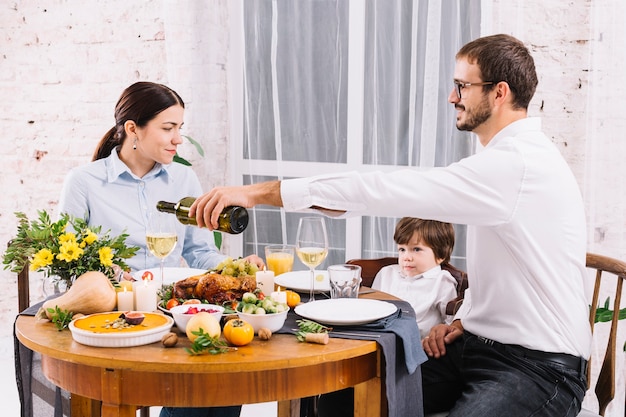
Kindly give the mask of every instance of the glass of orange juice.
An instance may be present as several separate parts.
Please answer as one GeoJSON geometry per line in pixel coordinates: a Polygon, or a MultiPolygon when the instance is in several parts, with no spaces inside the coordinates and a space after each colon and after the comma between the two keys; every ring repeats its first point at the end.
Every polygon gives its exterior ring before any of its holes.
{"type": "Polygon", "coordinates": [[[273,271],[276,276],[283,273],[292,271],[294,259],[295,247],[292,245],[271,245],[265,247],[266,263],[269,270],[273,271]]]}

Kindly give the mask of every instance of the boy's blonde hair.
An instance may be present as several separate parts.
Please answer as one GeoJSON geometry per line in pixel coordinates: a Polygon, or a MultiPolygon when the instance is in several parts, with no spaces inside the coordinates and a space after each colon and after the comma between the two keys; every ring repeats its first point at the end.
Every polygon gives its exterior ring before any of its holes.
{"type": "Polygon", "coordinates": [[[434,254],[437,259],[443,259],[443,264],[449,264],[455,241],[455,233],[452,224],[433,220],[426,220],[410,217],[404,217],[397,223],[394,234],[394,241],[398,244],[408,244],[415,233],[417,233],[421,241],[426,245],[432,249],[434,254]]]}

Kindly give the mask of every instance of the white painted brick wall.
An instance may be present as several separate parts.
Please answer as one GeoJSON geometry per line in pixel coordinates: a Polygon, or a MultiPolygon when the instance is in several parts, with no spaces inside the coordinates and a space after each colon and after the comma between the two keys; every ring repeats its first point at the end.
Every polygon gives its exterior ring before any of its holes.
{"type": "MultiPolygon", "coordinates": [[[[12,0],[0,5],[0,122],[4,140],[0,152],[0,192],[0,251],[17,229],[13,211],[23,211],[33,217],[37,209],[55,210],[63,179],[69,169],[89,161],[95,145],[113,123],[113,107],[123,88],[138,80],[160,81],[176,89],[187,102],[185,133],[201,142],[208,156],[200,159],[187,144],[180,152],[190,159],[206,187],[226,183],[229,129],[227,96],[228,0],[86,0],[12,0]]],[[[590,250],[626,259],[626,194],[622,158],[626,153],[624,104],[626,93],[623,70],[626,66],[626,3],[621,0],[484,0],[484,33],[510,33],[525,41],[533,51],[540,76],[540,85],[531,107],[531,114],[543,117],[545,130],[565,155],[581,186],[588,210],[590,250]]],[[[16,312],[16,288],[13,273],[0,271],[0,317],[6,324],[0,331],[0,357],[12,357],[11,325],[16,312]]]]}
{"type": "MultiPolygon", "coordinates": [[[[225,183],[228,124],[226,73],[226,59],[228,48],[228,18],[225,0],[197,0],[181,2],[171,0],[139,1],[117,0],[96,1],[68,0],[42,1],[26,0],[0,5],[0,89],[3,98],[0,102],[0,119],[5,140],[0,152],[0,189],[4,195],[0,202],[0,248],[2,252],[18,226],[13,212],[22,211],[34,217],[38,208],[55,212],[63,180],[69,169],[88,162],[96,145],[102,136],[114,123],[114,105],[123,89],[135,81],[146,80],[167,84],[177,90],[186,102],[185,133],[199,141],[210,156],[201,160],[191,145],[183,145],[179,153],[191,161],[207,187],[225,183]]],[[[3,269],[0,273],[0,319],[11,324],[17,310],[15,276],[3,269]]],[[[0,337],[0,357],[12,357],[11,326],[2,326],[0,337]]],[[[39,287],[32,287],[32,297],[37,299],[39,287]]]]}

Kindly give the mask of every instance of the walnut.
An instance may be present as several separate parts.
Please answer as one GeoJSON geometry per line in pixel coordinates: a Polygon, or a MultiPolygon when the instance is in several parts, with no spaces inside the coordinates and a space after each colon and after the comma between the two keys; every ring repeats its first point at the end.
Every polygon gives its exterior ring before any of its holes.
{"type": "Polygon", "coordinates": [[[270,330],[267,328],[260,328],[258,331],[258,335],[259,339],[264,340],[268,340],[271,338],[272,334],[271,330],[270,330]]]}
{"type": "Polygon", "coordinates": [[[177,344],[178,340],[178,336],[174,333],[173,332],[169,332],[162,337],[161,341],[164,347],[173,347],[177,344]]]}

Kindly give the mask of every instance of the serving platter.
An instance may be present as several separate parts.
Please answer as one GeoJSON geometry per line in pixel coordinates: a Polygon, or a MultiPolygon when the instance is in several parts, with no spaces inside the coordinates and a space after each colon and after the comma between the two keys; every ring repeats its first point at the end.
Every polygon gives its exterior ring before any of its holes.
{"type": "MultiPolygon", "coordinates": [[[[311,274],[309,270],[305,271],[297,271],[287,272],[279,275],[274,278],[274,283],[282,287],[299,292],[309,292],[311,285],[311,274]]],[[[323,270],[314,270],[315,277],[314,288],[315,293],[330,292],[330,284],[327,271],[323,270]]]]}
{"type": "Polygon", "coordinates": [[[337,299],[330,299],[320,300],[302,304],[295,307],[295,313],[305,318],[327,325],[358,325],[370,323],[388,316],[396,312],[397,308],[394,304],[383,301],[371,299],[347,298],[339,298],[337,299]]]}
{"type": "Polygon", "coordinates": [[[144,312],[145,318],[142,323],[131,327],[120,329],[113,328],[106,325],[115,321],[120,316],[121,312],[117,311],[113,312],[98,313],[78,318],[70,322],[69,326],[73,339],[77,342],[85,345],[101,347],[123,347],[138,346],[153,343],[161,340],[162,336],[169,332],[174,323],[172,318],[163,314],[144,312]]]}
{"type": "MultiPolygon", "coordinates": [[[[203,269],[176,267],[164,267],[164,280],[163,285],[168,285],[189,277],[193,276],[206,274],[208,271],[203,269]]],[[[132,274],[134,279],[141,282],[143,274],[147,271],[151,272],[155,280],[158,280],[160,276],[160,267],[140,270],[132,274]]]]}

